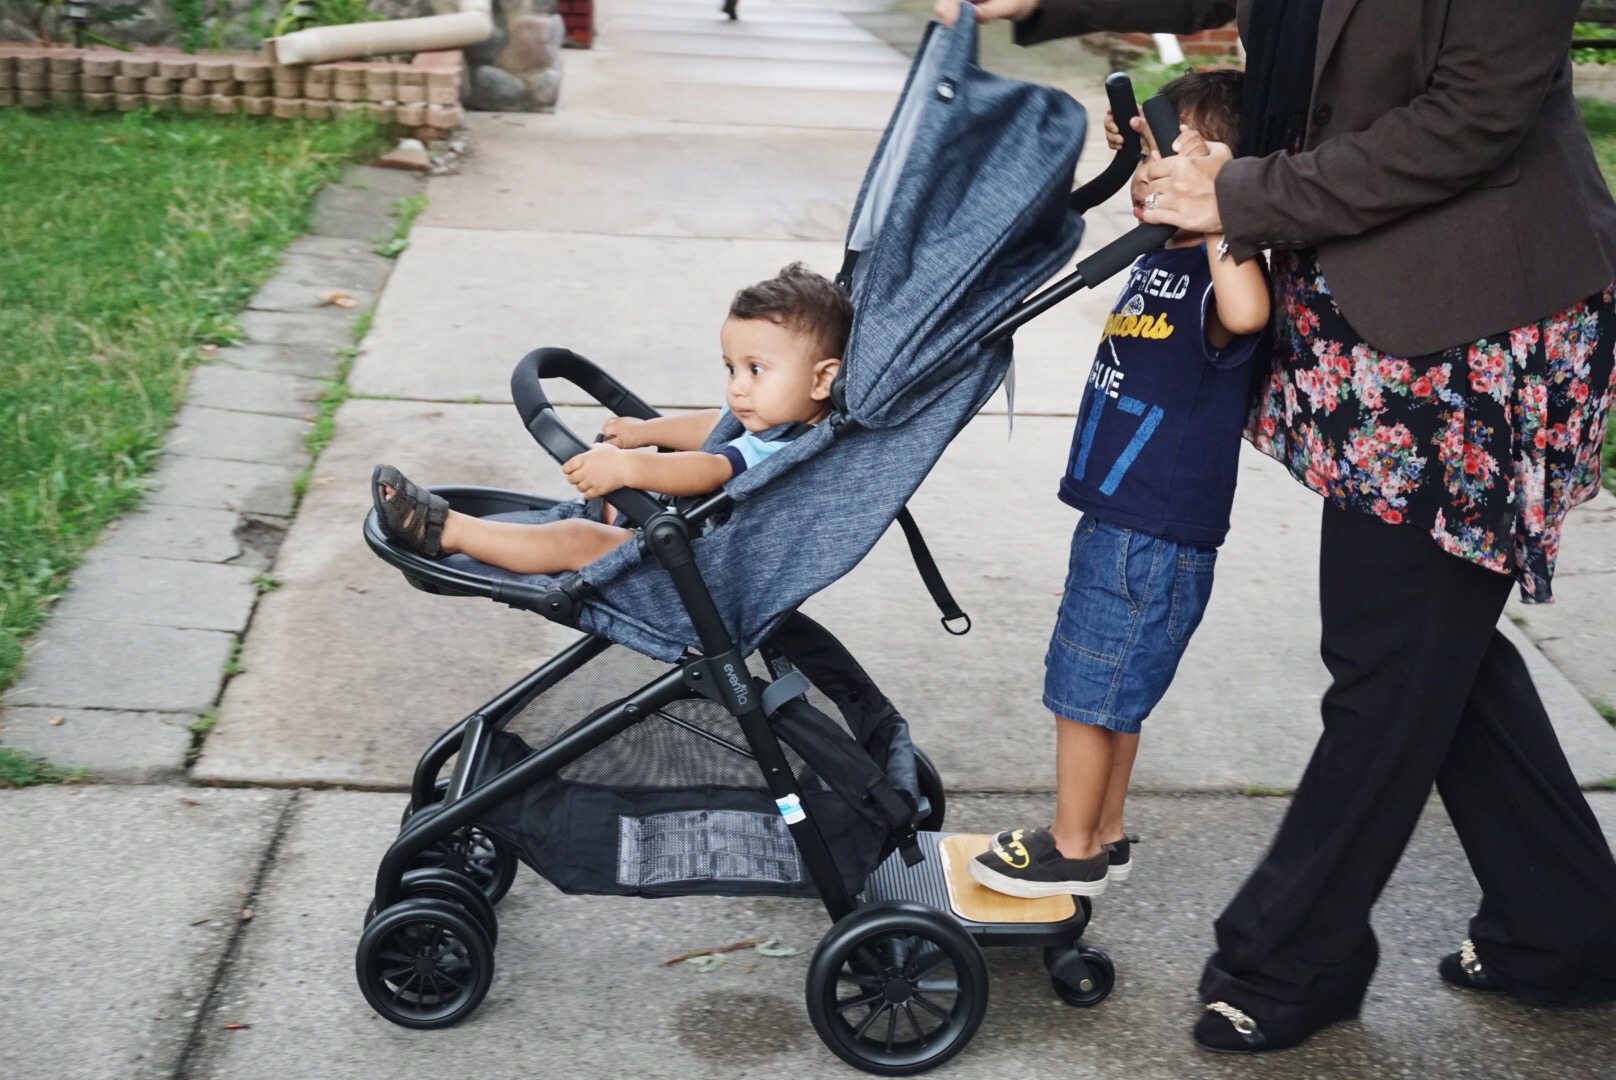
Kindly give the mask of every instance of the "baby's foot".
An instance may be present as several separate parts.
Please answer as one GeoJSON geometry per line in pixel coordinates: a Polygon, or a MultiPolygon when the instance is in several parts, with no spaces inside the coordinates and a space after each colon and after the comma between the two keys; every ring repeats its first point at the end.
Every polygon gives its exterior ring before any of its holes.
{"type": "Polygon", "coordinates": [[[397,469],[387,465],[377,465],[372,476],[373,502],[382,528],[393,542],[408,551],[434,559],[443,553],[442,534],[449,511],[446,499],[408,481],[397,469]]]}

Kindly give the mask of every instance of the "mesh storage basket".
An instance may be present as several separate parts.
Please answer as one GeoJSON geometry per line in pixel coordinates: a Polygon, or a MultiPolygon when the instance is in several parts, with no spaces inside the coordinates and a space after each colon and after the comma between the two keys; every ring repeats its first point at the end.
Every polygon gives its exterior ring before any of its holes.
{"type": "MultiPolygon", "coordinates": [[[[725,708],[703,698],[676,701],[535,784],[485,817],[480,823],[513,845],[533,869],[566,892],[651,896],[692,895],[816,895],[814,886],[737,721],[725,708]]],[[[770,721],[797,782],[804,810],[822,832],[844,883],[855,893],[888,853],[906,820],[894,820],[893,808],[913,807],[917,791],[913,750],[902,718],[835,639],[808,619],[793,615],[762,649],[775,679],[797,669],[810,680],[810,692],[782,707],[770,721]]],[[[526,703],[492,734],[491,751],[474,779],[479,784],[667,673],[668,666],[614,645],[526,703]]]]}

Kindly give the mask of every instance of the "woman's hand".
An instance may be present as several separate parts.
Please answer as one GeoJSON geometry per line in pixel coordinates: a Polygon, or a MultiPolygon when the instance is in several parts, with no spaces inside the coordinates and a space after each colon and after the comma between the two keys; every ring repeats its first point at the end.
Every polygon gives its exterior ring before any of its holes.
{"type": "Polygon", "coordinates": [[[597,498],[631,485],[626,474],[629,466],[628,452],[610,443],[599,443],[566,462],[563,467],[567,480],[586,498],[597,498]]]}
{"type": "Polygon", "coordinates": [[[609,419],[602,425],[602,433],[610,444],[626,450],[651,445],[643,439],[641,429],[645,423],[644,420],[632,417],[617,416],[609,419]]]}
{"type": "MultiPolygon", "coordinates": [[[[1003,19],[1019,21],[1028,17],[1039,7],[1041,0],[969,0],[975,4],[978,22],[984,22],[1003,19]]],[[[946,26],[952,27],[957,20],[963,0],[936,0],[934,7],[934,16],[946,26]]]]}
{"type": "Polygon", "coordinates": [[[1223,229],[1216,196],[1215,181],[1224,164],[1233,159],[1232,151],[1226,144],[1205,141],[1197,132],[1185,130],[1174,143],[1175,157],[1151,160],[1146,167],[1146,197],[1155,196],[1155,207],[1143,210],[1142,220],[1148,223],[1165,223],[1196,233],[1221,233],[1223,229]]]}

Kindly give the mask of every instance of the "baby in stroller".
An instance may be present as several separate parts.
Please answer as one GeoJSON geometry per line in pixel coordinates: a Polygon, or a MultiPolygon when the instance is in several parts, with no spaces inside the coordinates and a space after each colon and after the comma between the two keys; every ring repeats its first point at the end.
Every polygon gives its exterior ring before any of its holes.
{"type": "Polygon", "coordinates": [[[798,262],[785,267],[777,276],[738,291],[719,334],[727,379],[725,407],[645,420],[617,415],[604,423],[601,440],[563,465],[567,478],[589,502],[572,504],[571,516],[536,524],[491,520],[452,511],[445,499],[410,481],[389,464],[376,466],[371,489],[378,517],[390,540],[409,551],[429,557],[461,553],[491,566],[521,574],[555,574],[582,569],[636,534],[615,524],[616,512],[602,497],[625,486],[675,496],[710,494],[829,416],[831,390],[852,325],[852,304],[838,286],[798,262]],[[727,411],[746,431],[711,453],[701,449],[727,411]],[[636,454],[625,451],[652,446],[670,453],[636,454]]]}

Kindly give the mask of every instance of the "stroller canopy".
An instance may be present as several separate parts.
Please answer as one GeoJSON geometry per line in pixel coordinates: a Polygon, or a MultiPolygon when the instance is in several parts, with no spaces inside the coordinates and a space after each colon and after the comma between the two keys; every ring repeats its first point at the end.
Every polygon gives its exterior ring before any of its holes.
{"type": "MultiPolygon", "coordinates": [[[[846,424],[822,423],[725,486],[736,501],[728,520],[693,542],[697,560],[732,638],[750,652],[790,610],[852,569],[874,546],[955,435],[987,402],[1004,377],[1012,357],[1010,340],[985,348],[977,343],[990,326],[1056,272],[1076,249],[1083,223],[1067,202],[1086,125],[1083,107],[1059,90],[997,77],[977,67],[975,12],[966,4],[954,29],[931,23],[857,199],[841,281],[850,288],[855,315],[837,403],[846,424]]],[[[666,573],[627,542],[581,572],[596,592],[583,604],[579,627],[656,658],[673,661],[699,640],[666,573]]],[[[740,423],[727,414],[706,447],[713,450],[743,433],[740,423]]],[[[449,562],[491,576],[518,577],[454,556],[449,562]]]]}

